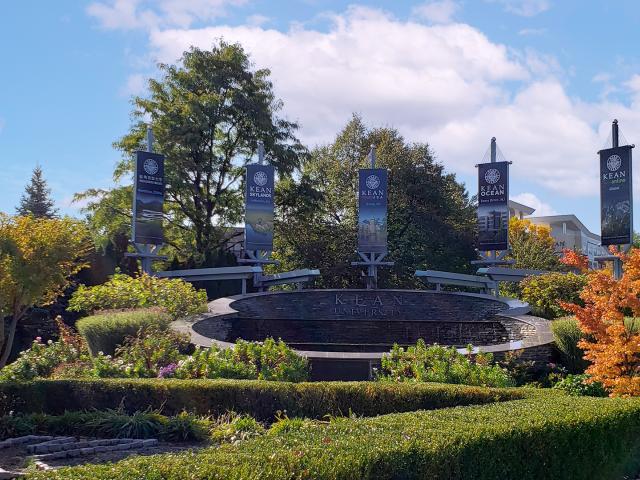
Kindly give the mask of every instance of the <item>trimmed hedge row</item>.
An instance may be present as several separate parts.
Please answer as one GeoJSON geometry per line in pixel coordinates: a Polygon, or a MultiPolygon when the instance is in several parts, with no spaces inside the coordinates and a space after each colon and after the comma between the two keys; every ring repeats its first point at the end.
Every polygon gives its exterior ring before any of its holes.
{"type": "Polygon", "coordinates": [[[196,452],[133,458],[111,465],[94,465],[61,469],[55,472],[33,473],[28,479],[106,480],[263,479],[410,479],[427,478],[435,480],[496,480],[583,479],[614,480],[635,472],[638,466],[640,434],[640,400],[621,400],[538,395],[522,400],[485,405],[397,414],[362,419],[342,418],[328,422],[297,422],[298,426],[236,444],[196,452]]]}
{"type": "Polygon", "coordinates": [[[158,308],[143,309],[122,311],[109,311],[83,318],[76,323],[76,327],[86,342],[91,355],[96,356],[100,351],[107,355],[113,355],[117,347],[123,344],[126,337],[135,336],[140,329],[146,329],[152,327],[159,328],[164,330],[168,329],[171,319],[168,314],[158,308]]]}
{"type": "Polygon", "coordinates": [[[327,382],[299,383],[240,380],[101,379],[97,380],[40,380],[23,383],[0,382],[0,415],[6,415],[10,411],[29,413],[34,412],[60,414],[66,410],[103,409],[113,408],[120,405],[128,412],[149,408],[160,409],[167,415],[173,415],[185,410],[197,414],[221,414],[231,410],[241,414],[248,414],[261,421],[271,421],[280,411],[291,417],[322,418],[328,415],[336,416],[353,414],[364,416],[466,405],[481,404],[521,398],[525,395],[521,389],[497,389],[456,385],[428,384],[403,384],[364,382],[327,382]]]}

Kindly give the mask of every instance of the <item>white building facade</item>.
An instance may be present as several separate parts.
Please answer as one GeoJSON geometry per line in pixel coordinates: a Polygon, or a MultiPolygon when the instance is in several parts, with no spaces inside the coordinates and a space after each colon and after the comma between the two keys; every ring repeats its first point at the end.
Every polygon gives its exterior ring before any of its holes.
{"type": "Polygon", "coordinates": [[[551,234],[556,243],[556,250],[559,252],[566,248],[573,250],[579,251],[588,256],[590,267],[595,269],[601,267],[595,259],[598,256],[608,255],[608,249],[600,245],[600,236],[592,232],[573,214],[563,215],[537,216],[530,216],[534,213],[535,209],[518,203],[510,201],[509,204],[511,215],[521,219],[525,218],[534,224],[548,226],[551,230],[551,234]]]}

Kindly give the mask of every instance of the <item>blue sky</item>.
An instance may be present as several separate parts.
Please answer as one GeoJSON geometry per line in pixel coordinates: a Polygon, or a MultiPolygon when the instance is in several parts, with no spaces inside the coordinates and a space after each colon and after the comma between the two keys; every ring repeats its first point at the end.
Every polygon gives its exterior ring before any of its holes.
{"type": "Polygon", "coordinates": [[[497,136],[500,149],[512,163],[512,198],[536,206],[541,213],[576,213],[592,231],[599,232],[597,168],[596,151],[605,146],[612,118],[620,118],[622,134],[632,143],[640,140],[640,32],[640,5],[637,1],[553,0],[459,0],[381,2],[217,0],[162,0],[26,1],[2,3],[0,14],[0,47],[3,69],[0,81],[0,211],[12,212],[36,163],[41,164],[59,207],[66,213],[79,216],[79,206],[70,202],[75,191],[112,185],[111,173],[120,155],[110,144],[128,130],[131,95],[144,93],[145,79],[157,74],[156,62],[174,62],[191,43],[206,48],[218,37],[243,43],[258,67],[271,67],[276,93],[285,102],[284,115],[301,123],[300,137],[310,146],[329,141],[355,111],[371,126],[394,126],[410,141],[429,141],[439,160],[475,193],[474,165],[482,160],[491,136],[497,136]]]}

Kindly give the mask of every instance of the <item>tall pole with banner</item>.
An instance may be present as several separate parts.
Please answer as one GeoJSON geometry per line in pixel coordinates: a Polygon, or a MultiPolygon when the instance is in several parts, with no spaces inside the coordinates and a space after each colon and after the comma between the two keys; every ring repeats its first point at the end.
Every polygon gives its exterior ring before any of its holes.
{"type": "Polygon", "coordinates": [[[383,260],[387,254],[387,208],[388,174],[386,169],[375,168],[375,146],[372,145],[369,153],[370,169],[359,169],[358,196],[358,254],[362,261],[352,262],[352,265],[367,266],[366,285],[367,289],[377,289],[377,267],[382,266],[391,266],[394,262],[384,262],[383,260]]]}
{"type": "Polygon", "coordinates": [[[135,249],[135,253],[126,253],[127,256],[141,259],[142,272],[152,274],[152,261],[157,260],[165,260],[167,257],[156,254],[164,243],[163,228],[163,210],[165,187],[164,162],[164,156],[153,152],[153,135],[151,127],[147,125],[147,151],[135,151],[136,158],[134,176],[132,215],[132,227],[131,242],[135,249]]]}
{"type": "MultiPolygon", "coordinates": [[[[612,147],[598,151],[600,162],[600,193],[601,215],[601,246],[616,246],[621,250],[627,250],[633,241],[633,200],[632,177],[632,151],[634,145],[619,146],[619,130],[618,121],[614,120],[612,124],[612,147]]],[[[609,255],[595,258],[599,261],[612,261],[614,277],[619,280],[622,276],[623,272],[621,259],[615,255],[609,255]]]]}
{"type": "MultiPolygon", "coordinates": [[[[265,153],[263,141],[258,141],[258,163],[246,165],[245,198],[245,214],[244,247],[243,255],[248,258],[239,258],[237,262],[260,266],[266,264],[275,264],[279,263],[270,259],[273,248],[274,206],[275,180],[275,170],[273,166],[265,164],[265,153]]],[[[259,285],[259,274],[254,274],[254,284],[259,285]]]]}
{"type": "Polygon", "coordinates": [[[490,147],[490,162],[476,165],[478,169],[478,209],[477,213],[478,225],[478,250],[481,260],[473,261],[472,264],[481,264],[490,265],[514,263],[504,259],[509,250],[508,234],[509,230],[509,166],[512,162],[504,161],[497,161],[497,149],[496,138],[492,137],[490,147]]]}

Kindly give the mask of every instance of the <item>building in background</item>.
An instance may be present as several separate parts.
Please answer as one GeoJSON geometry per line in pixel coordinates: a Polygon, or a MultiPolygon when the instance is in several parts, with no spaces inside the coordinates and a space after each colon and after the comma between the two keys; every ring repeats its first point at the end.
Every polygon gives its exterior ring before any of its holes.
{"type": "Polygon", "coordinates": [[[560,252],[566,248],[579,251],[588,256],[590,267],[595,269],[602,267],[595,261],[595,257],[609,254],[607,248],[600,245],[600,236],[591,232],[574,214],[541,216],[531,216],[535,211],[535,209],[516,202],[509,201],[510,215],[521,219],[525,218],[533,223],[537,225],[544,225],[550,228],[552,237],[555,239],[557,252],[560,252]]]}

